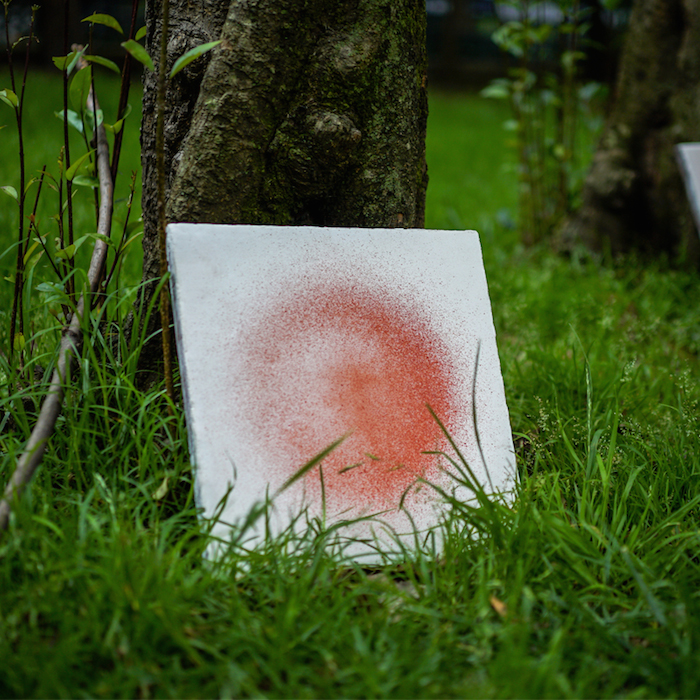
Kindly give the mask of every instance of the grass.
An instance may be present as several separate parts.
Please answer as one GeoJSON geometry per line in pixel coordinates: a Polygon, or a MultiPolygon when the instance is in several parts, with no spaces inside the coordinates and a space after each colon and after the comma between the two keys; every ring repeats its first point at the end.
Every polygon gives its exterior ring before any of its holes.
{"type": "MultiPolygon", "coordinates": [[[[161,389],[142,393],[136,388],[135,347],[116,350],[99,318],[40,473],[14,512],[10,531],[0,542],[0,695],[46,697],[692,697],[700,694],[700,597],[700,473],[698,359],[700,348],[700,287],[696,274],[630,259],[604,265],[585,255],[563,260],[544,249],[522,250],[508,224],[516,193],[500,126],[506,116],[500,106],[469,95],[433,94],[427,154],[431,173],[427,225],[435,228],[480,227],[520,474],[514,505],[485,501],[478,510],[455,502],[447,524],[444,554],[417,551],[402,565],[367,572],[324,549],[324,533],[313,527],[303,536],[288,534],[256,551],[233,550],[217,565],[202,560],[207,528],[196,518],[183,415],[168,418],[161,389]]],[[[39,389],[2,393],[0,484],[5,482],[34,420],[39,389]]],[[[47,84],[35,92],[30,142],[38,150],[58,99],[47,84]]],[[[0,132],[2,185],[13,182],[11,128],[0,132]]],[[[129,305],[129,294],[115,289],[102,311],[104,320],[118,322],[129,305]]],[[[9,197],[1,208],[4,247],[11,245],[14,228],[9,197]]],[[[33,315],[38,330],[49,323],[41,296],[35,293],[33,315]]],[[[55,327],[37,347],[40,364],[49,364],[55,327]]],[[[5,343],[8,311],[2,312],[0,343],[5,343]]],[[[3,309],[9,308],[9,285],[2,288],[3,309]]],[[[35,157],[50,160],[56,145],[35,157]]]]}
{"type": "Polygon", "coordinates": [[[474,229],[492,235],[495,221],[511,227],[517,200],[514,152],[506,146],[506,133],[500,125],[509,117],[505,105],[499,101],[486,100],[475,94],[439,92],[431,94],[428,135],[426,144],[430,178],[427,202],[426,227],[437,229],[474,229]]]}

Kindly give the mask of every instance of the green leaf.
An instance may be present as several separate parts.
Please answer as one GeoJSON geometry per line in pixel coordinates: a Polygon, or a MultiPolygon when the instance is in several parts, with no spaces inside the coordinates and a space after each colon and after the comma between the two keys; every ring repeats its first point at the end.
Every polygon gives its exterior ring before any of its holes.
{"type": "MultiPolygon", "coordinates": [[[[85,120],[87,124],[91,131],[95,132],[95,114],[91,109],[87,109],[85,113],[85,120]]],[[[103,122],[104,116],[102,110],[97,110],[96,115],[98,128],[103,122]]]]}
{"type": "Polygon", "coordinates": [[[76,175],[77,171],[86,160],[94,153],[94,149],[93,149],[83,155],[68,168],[65,173],[65,178],[70,181],[76,175]]]}
{"type": "Polygon", "coordinates": [[[3,89],[5,90],[0,91],[0,100],[5,103],[9,106],[13,108],[17,108],[18,104],[18,99],[16,94],[12,90],[8,89],[3,89]]]}
{"type": "Polygon", "coordinates": [[[147,32],[147,27],[143,25],[137,32],[135,36],[135,40],[138,41],[142,38],[146,36],[147,32]]]}
{"type": "Polygon", "coordinates": [[[121,248],[121,254],[123,254],[132,243],[137,240],[143,236],[143,230],[140,230],[135,234],[128,239],[121,248]]]}
{"type": "Polygon", "coordinates": [[[584,85],[579,88],[579,97],[582,101],[587,102],[594,98],[599,94],[604,92],[604,86],[598,82],[592,81],[584,85]]]}
{"type": "Polygon", "coordinates": [[[87,46],[77,51],[73,51],[66,56],[58,56],[52,57],[52,61],[57,68],[62,71],[67,71],[69,75],[70,75],[81,56],[85,53],[87,46]]]}
{"type": "Polygon", "coordinates": [[[86,237],[96,240],[100,240],[101,241],[110,247],[116,248],[116,244],[108,237],[102,234],[93,233],[91,234],[86,234],[86,237]]]}
{"type": "Polygon", "coordinates": [[[23,334],[17,333],[14,338],[14,350],[17,352],[21,352],[25,349],[26,342],[23,334]]]}
{"type": "Polygon", "coordinates": [[[522,23],[518,22],[507,22],[494,32],[490,37],[498,47],[516,57],[521,57],[524,55],[525,47],[524,27],[522,23]]]}
{"type": "Polygon", "coordinates": [[[101,56],[93,55],[85,55],[84,57],[87,62],[96,63],[105,67],[119,75],[121,74],[121,71],[117,65],[117,64],[110,60],[101,56]]]}
{"type": "Polygon", "coordinates": [[[107,131],[111,133],[118,134],[121,130],[123,126],[123,119],[119,119],[114,125],[104,123],[104,126],[107,131]]]}
{"type": "Polygon", "coordinates": [[[55,251],[55,257],[59,259],[72,259],[75,254],[76,250],[75,244],[72,244],[62,249],[55,251]]]}
{"type": "Polygon", "coordinates": [[[199,57],[221,43],[221,40],[214,41],[202,44],[188,51],[177,59],[170,73],[170,78],[172,78],[184,68],[199,57]]]}
{"type": "Polygon", "coordinates": [[[18,196],[17,192],[15,188],[11,186],[2,186],[0,189],[17,201],[18,201],[18,196]]]}
{"type": "Polygon", "coordinates": [[[36,240],[28,249],[25,254],[23,260],[24,265],[26,266],[27,261],[31,258],[31,256],[36,248],[40,245],[40,241],[36,240]]]}
{"type": "Polygon", "coordinates": [[[112,133],[116,134],[120,132],[123,127],[123,122],[129,115],[132,111],[132,106],[128,102],[120,119],[112,125],[104,124],[105,128],[112,133]]]}
{"type": "Polygon", "coordinates": [[[121,26],[117,20],[110,15],[106,14],[95,13],[85,18],[81,22],[90,22],[94,24],[99,24],[107,26],[114,29],[122,34],[124,33],[121,26]]]}
{"type": "Polygon", "coordinates": [[[44,282],[36,287],[37,291],[50,295],[43,302],[47,304],[56,301],[60,303],[63,303],[67,301],[67,296],[64,290],[64,285],[60,283],[44,282]]]}
{"type": "Polygon", "coordinates": [[[73,245],[74,245],[76,250],[80,248],[87,240],[91,238],[91,234],[85,234],[74,241],[73,245]]]}
{"type": "Polygon", "coordinates": [[[75,56],[75,52],[73,52],[67,56],[56,56],[52,57],[52,61],[59,70],[64,71],[69,63],[75,56]]]}
{"type": "Polygon", "coordinates": [[[140,218],[137,220],[129,223],[126,228],[126,235],[129,235],[138,230],[142,230],[144,225],[142,219],[140,218]]]}
{"type": "Polygon", "coordinates": [[[25,270],[29,270],[35,267],[44,254],[44,250],[42,249],[37,252],[33,257],[25,262],[25,270]]]}
{"type": "MultiPolygon", "coordinates": [[[[75,111],[71,110],[67,110],[68,118],[68,123],[80,133],[82,134],[84,130],[82,121],[79,115],[75,111]]],[[[55,112],[56,117],[57,117],[63,121],[64,119],[64,114],[61,110],[61,112],[55,112]]]]}
{"type": "Polygon", "coordinates": [[[482,97],[496,99],[508,99],[510,92],[508,86],[502,83],[498,83],[494,82],[479,92],[482,97]]]}
{"type": "Polygon", "coordinates": [[[88,66],[79,70],[72,80],[69,91],[70,95],[71,103],[76,111],[81,115],[84,111],[91,84],[92,74],[92,68],[88,66]]]}
{"type": "Polygon", "coordinates": [[[72,73],[85,53],[88,47],[86,46],[79,51],[75,52],[69,55],[73,56],[73,57],[68,66],[66,70],[68,75],[72,73]]]}
{"type": "Polygon", "coordinates": [[[81,175],[76,175],[71,182],[75,185],[83,186],[88,187],[95,188],[99,187],[99,179],[93,176],[81,175]]]}
{"type": "Polygon", "coordinates": [[[125,48],[127,52],[153,72],[155,68],[152,60],[144,48],[134,40],[129,40],[125,42],[122,42],[121,46],[125,48]]]}
{"type": "Polygon", "coordinates": [[[561,101],[557,94],[552,90],[546,89],[540,90],[539,96],[542,104],[547,105],[557,105],[561,104],[561,101]]]}
{"type": "Polygon", "coordinates": [[[570,72],[574,70],[577,62],[585,59],[586,57],[585,53],[578,51],[567,51],[562,54],[561,59],[562,66],[568,71],[570,72]]]}
{"type": "Polygon", "coordinates": [[[169,479],[167,475],[161,484],[158,488],[152,495],[153,500],[162,500],[167,494],[169,490],[168,485],[168,481],[169,479]]]}
{"type": "Polygon", "coordinates": [[[87,47],[83,47],[80,51],[73,51],[66,56],[58,56],[52,57],[52,61],[57,68],[62,71],[66,71],[70,75],[81,56],[84,54],[87,47]]]}
{"type": "Polygon", "coordinates": [[[530,30],[533,43],[545,43],[552,33],[553,29],[552,25],[547,24],[543,24],[538,27],[534,28],[530,30]]]}

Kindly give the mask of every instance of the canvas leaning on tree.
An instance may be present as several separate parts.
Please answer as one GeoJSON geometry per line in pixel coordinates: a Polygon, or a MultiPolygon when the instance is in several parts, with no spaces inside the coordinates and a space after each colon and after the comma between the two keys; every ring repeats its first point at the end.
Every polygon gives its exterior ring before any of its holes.
{"type": "Polygon", "coordinates": [[[447,432],[484,488],[490,492],[508,491],[514,483],[514,453],[480,244],[477,232],[190,224],[168,226],[168,250],[177,335],[198,503],[207,519],[219,515],[214,534],[226,538],[231,524],[242,523],[254,505],[272,497],[272,530],[281,531],[297,517],[323,519],[326,525],[349,521],[337,534],[348,542],[348,552],[359,558],[396,550],[398,537],[410,546],[416,530],[424,534],[437,526],[446,509],[440,490],[467,501],[474,495],[455,479],[454,454],[447,432]],[[303,467],[335,442],[336,447],[304,472],[303,467]]]}

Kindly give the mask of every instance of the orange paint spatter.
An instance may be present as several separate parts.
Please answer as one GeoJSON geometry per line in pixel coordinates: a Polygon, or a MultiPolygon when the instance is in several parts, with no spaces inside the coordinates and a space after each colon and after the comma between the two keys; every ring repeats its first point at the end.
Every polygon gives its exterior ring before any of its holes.
{"type": "MultiPolygon", "coordinates": [[[[342,435],[349,434],[345,441],[322,462],[326,502],[336,512],[395,510],[405,492],[420,477],[430,480],[437,475],[439,457],[424,452],[445,449],[445,439],[427,407],[428,403],[449,429],[456,413],[450,358],[445,345],[420,311],[377,290],[356,285],[318,284],[309,291],[291,294],[265,308],[244,339],[246,387],[243,406],[250,428],[261,446],[284,472],[277,480],[288,478],[315,454],[342,435]]],[[[318,503],[322,493],[318,467],[304,477],[305,494],[318,503]]]]}

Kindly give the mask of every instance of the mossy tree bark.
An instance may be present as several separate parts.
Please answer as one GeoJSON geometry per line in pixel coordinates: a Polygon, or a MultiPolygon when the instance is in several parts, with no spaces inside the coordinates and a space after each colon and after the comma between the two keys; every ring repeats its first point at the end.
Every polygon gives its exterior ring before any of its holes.
{"type": "Polygon", "coordinates": [[[559,241],[563,248],[570,249],[577,244],[617,254],[635,250],[655,254],[661,253],[696,264],[700,261],[700,241],[694,225],[674,153],[674,144],[700,139],[700,0],[635,0],[619,69],[613,107],[584,185],[582,208],[562,229],[559,241]]]}
{"type": "MultiPolygon", "coordinates": [[[[427,114],[424,0],[170,0],[169,65],[188,49],[208,41],[223,39],[220,45],[173,78],[167,92],[165,137],[169,221],[374,227],[422,227],[427,177],[424,146],[427,114]]],[[[142,135],[144,238],[144,282],[158,278],[155,157],[155,73],[145,77],[142,135]]],[[[161,0],[146,1],[147,47],[152,57],[159,55],[161,0]]]]}

